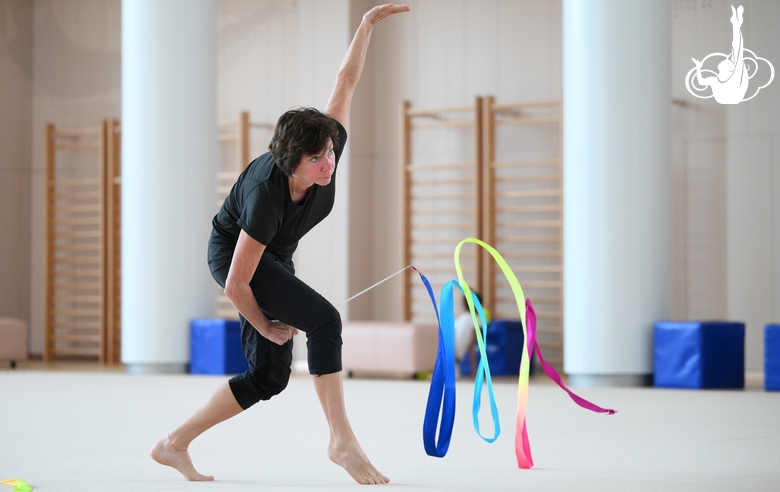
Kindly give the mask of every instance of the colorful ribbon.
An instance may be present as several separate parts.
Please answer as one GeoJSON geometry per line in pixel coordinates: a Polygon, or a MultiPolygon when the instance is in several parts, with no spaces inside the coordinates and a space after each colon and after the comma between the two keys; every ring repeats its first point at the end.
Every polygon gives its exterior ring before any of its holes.
{"type": "MultiPolygon", "coordinates": [[[[472,409],[472,416],[474,428],[479,436],[488,443],[494,442],[500,436],[500,423],[487,356],[483,345],[480,349],[480,360],[475,375],[474,393],[472,409]],[[490,438],[483,436],[480,430],[479,418],[483,381],[487,384],[488,393],[494,430],[494,436],[490,438]]],[[[480,302],[475,293],[472,292],[470,297],[479,317],[481,323],[483,340],[486,340],[488,325],[485,314],[480,302]]],[[[452,291],[452,287],[442,291],[442,297],[449,295],[451,303],[452,291]]],[[[452,321],[454,327],[454,309],[449,311],[452,321]]],[[[450,284],[454,285],[463,292],[462,288],[452,280],[450,284]]],[[[475,328],[479,333],[479,328],[475,324],[475,328]]]]}
{"type": "Polygon", "coordinates": [[[432,288],[426,277],[416,268],[412,267],[419,275],[432,301],[438,324],[438,349],[423,424],[423,440],[425,451],[429,456],[444,457],[448,451],[454,423],[456,397],[455,388],[454,337],[454,324],[446,327],[442,325],[432,288]],[[436,433],[440,407],[441,409],[441,420],[438,444],[436,440],[436,433]]]}
{"type": "Polygon", "coordinates": [[[451,438],[455,407],[454,330],[454,315],[452,303],[452,285],[457,286],[465,295],[476,333],[476,337],[481,357],[475,384],[473,412],[474,426],[480,436],[488,442],[493,442],[501,433],[485,347],[487,324],[482,307],[464,278],[460,262],[460,250],[465,243],[474,243],[488,251],[494,259],[507,279],[514,294],[523,328],[524,343],[521,355],[518,384],[518,404],[516,418],[515,449],[518,466],[525,469],[533,467],[533,463],[525,418],[528,404],[528,381],[531,356],[535,350],[544,372],[564,390],[580,406],[595,412],[613,414],[616,410],[603,408],[591,403],[575,394],[566,387],[555,369],[544,360],[537,338],[535,312],[530,301],[526,299],[520,283],[503,257],[491,246],[475,238],[469,238],[460,242],[455,249],[454,258],[458,279],[458,285],[451,281],[444,286],[441,296],[441,317],[438,311],[432,289],[427,279],[417,269],[433,303],[439,327],[439,347],[424,422],[424,444],[427,453],[432,456],[442,457],[446,454],[451,438]],[[494,438],[486,438],[480,434],[478,418],[483,380],[487,382],[495,431],[494,438]],[[440,407],[442,408],[439,444],[434,443],[440,407]]]}
{"type": "Polygon", "coordinates": [[[0,481],[0,484],[14,486],[13,492],[30,492],[32,489],[32,487],[21,479],[8,479],[6,480],[0,481]]]}
{"type": "MultiPolygon", "coordinates": [[[[444,457],[449,447],[454,422],[456,394],[455,387],[454,311],[453,288],[463,289],[454,281],[450,281],[442,288],[440,300],[441,314],[437,308],[435,296],[428,280],[420,271],[412,267],[419,274],[433,304],[439,328],[439,344],[426,409],[423,426],[423,442],[427,454],[436,457],[444,457]],[[436,432],[439,421],[441,421],[439,431],[439,441],[436,443],[436,432]]],[[[477,370],[472,411],[474,427],[482,439],[490,443],[494,442],[500,434],[500,422],[489,369],[483,346],[482,356],[477,370]],[[484,380],[487,384],[489,398],[494,428],[494,437],[486,437],[481,434],[478,417],[481,405],[481,394],[484,380]]],[[[484,337],[487,333],[487,324],[484,312],[475,294],[471,293],[473,305],[478,313],[482,324],[484,337]]]]}

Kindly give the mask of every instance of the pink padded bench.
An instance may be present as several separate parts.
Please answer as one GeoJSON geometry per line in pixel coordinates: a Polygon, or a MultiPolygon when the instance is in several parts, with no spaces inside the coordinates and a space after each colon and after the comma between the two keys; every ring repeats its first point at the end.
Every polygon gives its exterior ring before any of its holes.
{"type": "Polygon", "coordinates": [[[420,373],[433,371],[438,343],[438,329],[436,325],[416,324],[405,322],[392,322],[356,321],[344,323],[342,331],[343,346],[342,351],[342,360],[343,370],[349,375],[359,372],[368,373],[402,374],[412,376],[420,373]]]}
{"type": "Polygon", "coordinates": [[[16,361],[28,359],[28,334],[26,322],[13,318],[0,318],[0,361],[10,361],[12,368],[16,366],[16,361]]]}

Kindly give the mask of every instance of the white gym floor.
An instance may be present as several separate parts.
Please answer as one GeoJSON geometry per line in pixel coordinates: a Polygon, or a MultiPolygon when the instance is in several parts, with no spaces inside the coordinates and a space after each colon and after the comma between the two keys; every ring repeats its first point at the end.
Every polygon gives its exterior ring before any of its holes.
{"type": "MultiPolygon", "coordinates": [[[[392,482],[382,487],[405,491],[499,491],[582,490],[605,491],[780,490],[780,392],[767,393],[755,382],[744,391],[709,391],[599,388],[577,390],[580,395],[601,406],[619,409],[615,416],[595,414],[578,407],[543,375],[534,376],[531,384],[528,425],[535,466],[532,470],[517,469],[514,453],[516,381],[503,380],[495,384],[502,431],[497,443],[487,444],[477,436],[471,422],[472,382],[461,379],[457,389],[457,416],[449,453],[442,459],[426,456],[422,444],[422,423],[429,381],[350,379],[345,381],[347,408],[356,433],[368,457],[392,482]]],[[[286,392],[204,433],[189,449],[199,472],[216,476],[214,483],[187,483],[175,470],[156,464],[147,454],[152,445],[202,404],[224,377],[196,376],[136,376],[113,372],[30,370],[23,365],[18,370],[0,370],[0,479],[22,478],[38,491],[100,491],[237,490],[325,491],[356,490],[359,486],[341,469],[326,459],[328,431],[309,376],[294,375],[286,392]]],[[[483,399],[483,430],[492,435],[487,399],[483,399]]]]}

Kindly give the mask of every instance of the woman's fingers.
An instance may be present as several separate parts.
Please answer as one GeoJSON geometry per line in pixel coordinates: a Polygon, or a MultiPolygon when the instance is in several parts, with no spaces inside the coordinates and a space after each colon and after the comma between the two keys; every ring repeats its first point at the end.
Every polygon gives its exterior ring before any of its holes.
{"type": "Polygon", "coordinates": [[[394,14],[411,11],[408,5],[402,5],[387,4],[375,7],[365,14],[364,19],[374,25],[383,19],[394,14]]]}
{"type": "Polygon", "coordinates": [[[286,324],[282,324],[282,332],[280,335],[283,339],[282,344],[287,342],[289,340],[295,335],[298,334],[298,329],[286,324]]]}
{"type": "Polygon", "coordinates": [[[299,333],[298,329],[280,321],[276,320],[270,322],[270,329],[264,336],[271,341],[279,345],[283,345],[295,335],[299,333]]]}

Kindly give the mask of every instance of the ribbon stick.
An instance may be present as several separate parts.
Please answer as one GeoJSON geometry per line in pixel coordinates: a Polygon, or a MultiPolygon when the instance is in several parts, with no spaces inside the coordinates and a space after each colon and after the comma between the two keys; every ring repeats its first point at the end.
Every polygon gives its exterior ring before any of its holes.
{"type": "Polygon", "coordinates": [[[345,304],[367,292],[399,274],[410,268],[415,268],[410,264],[376,283],[371,286],[352,296],[338,304],[334,307],[339,307],[344,304],[345,304]]]}
{"type": "Polygon", "coordinates": [[[0,481],[0,484],[14,486],[13,492],[30,492],[32,489],[32,487],[21,479],[9,479],[0,481]]]}
{"type": "Polygon", "coordinates": [[[524,342],[521,358],[518,382],[518,403],[516,419],[515,449],[518,466],[525,469],[533,467],[533,463],[525,418],[528,404],[528,380],[532,350],[536,350],[545,372],[562,388],[567,392],[574,401],[585,408],[598,412],[614,414],[614,410],[598,407],[576,395],[566,388],[557,372],[545,362],[536,338],[536,317],[530,302],[527,302],[523,291],[518,280],[505,260],[493,247],[475,238],[469,238],[462,241],[457,245],[454,255],[455,265],[461,287],[465,293],[474,324],[482,360],[486,360],[486,355],[484,351],[484,340],[479,330],[471,293],[465,281],[460,263],[460,250],[465,243],[474,243],[487,250],[494,259],[507,279],[515,297],[523,328],[524,342]]]}

